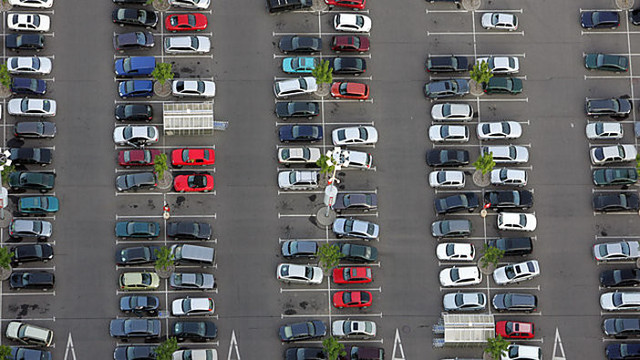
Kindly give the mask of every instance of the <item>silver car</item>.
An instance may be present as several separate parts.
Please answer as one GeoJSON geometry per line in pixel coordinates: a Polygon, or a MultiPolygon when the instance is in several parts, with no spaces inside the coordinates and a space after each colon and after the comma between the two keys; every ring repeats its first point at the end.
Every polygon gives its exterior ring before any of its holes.
{"type": "Polygon", "coordinates": [[[278,184],[281,189],[286,190],[311,190],[316,189],[319,185],[319,173],[316,171],[299,171],[292,170],[288,171],[283,171],[278,174],[278,184]]]}
{"type": "Polygon", "coordinates": [[[165,49],[166,53],[206,53],[210,52],[211,47],[211,43],[209,38],[204,36],[175,36],[173,37],[165,37],[164,41],[165,49]]]}
{"type": "Polygon", "coordinates": [[[468,104],[448,103],[441,103],[433,105],[431,112],[431,116],[434,121],[469,121],[472,119],[474,114],[472,106],[468,104]]]}
{"type": "Polygon", "coordinates": [[[440,171],[432,171],[429,175],[429,183],[431,187],[436,188],[448,188],[457,189],[464,188],[465,184],[465,175],[463,171],[451,170],[442,170],[440,171]]]}
{"type": "Polygon", "coordinates": [[[481,292],[456,292],[454,293],[449,293],[444,295],[443,300],[443,307],[445,311],[453,312],[472,311],[480,311],[486,309],[487,300],[486,295],[481,292]]]}
{"type": "Polygon", "coordinates": [[[11,99],[8,103],[8,111],[10,115],[21,116],[30,116],[51,117],[56,115],[56,110],[57,108],[55,100],[47,99],[35,99],[24,97],[26,98],[21,98],[11,99]]]}
{"type": "Polygon", "coordinates": [[[598,261],[627,260],[634,260],[640,257],[640,242],[636,241],[620,241],[616,242],[601,243],[594,245],[593,250],[594,258],[598,261]]]}
{"type": "Polygon", "coordinates": [[[341,320],[337,320],[332,323],[332,335],[336,337],[365,339],[372,338],[376,337],[377,328],[376,323],[372,321],[341,320]]]}
{"type": "Polygon", "coordinates": [[[114,129],[113,138],[116,145],[127,145],[137,147],[141,147],[158,141],[159,132],[156,126],[146,126],[142,125],[138,126],[130,125],[125,126],[119,126],[114,129]]]}
{"type": "Polygon", "coordinates": [[[614,122],[593,122],[586,125],[586,135],[588,139],[593,140],[598,140],[621,139],[623,136],[623,129],[622,124],[614,122]]]}
{"type": "Polygon", "coordinates": [[[477,135],[480,140],[509,139],[514,139],[519,138],[522,134],[522,128],[520,124],[514,121],[502,121],[500,122],[489,122],[479,123],[477,126],[477,135]]]}
{"type": "Polygon", "coordinates": [[[342,236],[360,238],[366,240],[374,240],[378,238],[379,234],[379,227],[377,224],[367,221],[360,220],[352,218],[343,218],[339,217],[334,222],[332,228],[337,237],[344,237],[342,236]]]}
{"type": "Polygon", "coordinates": [[[214,81],[192,80],[174,80],[172,83],[172,95],[179,97],[214,97],[216,92],[216,87],[214,81]]]}
{"type": "Polygon", "coordinates": [[[214,277],[212,274],[204,273],[172,273],[169,279],[169,283],[171,288],[175,289],[186,290],[213,290],[216,286],[214,277]]]}
{"type": "Polygon", "coordinates": [[[527,148],[523,146],[511,145],[496,145],[492,146],[483,146],[480,153],[484,154],[493,153],[493,159],[495,163],[525,163],[529,161],[529,153],[527,148]]]}
{"type": "Polygon", "coordinates": [[[378,132],[373,126],[355,126],[353,127],[349,127],[339,128],[332,131],[332,141],[335,146],[360,145],[370,145],[375,144],[378,140],[378,132]]]}
{"type": "Polygon", "coordinates": [[[519,72],[519,62],[517,57],[507,56],[492,56],[488,57],[479,58],[476,60],[476,64],[480,65],[483,61],[487,63],[490,71],[494,74],[513,74],[519,72]]]}
{"type": "Polygon", "coordinates": [[[506,168],[499,168],[491,171],[490,176],[490,181],[492,185],[503,186],[514,186],[521,187],[526,186],[528,177],[525,170],[512,169],[506,168]]]}
{"type": "Polygon", "coordinates": [[[288,264],[284,263],[277,266],[277,280],[289,283],[297,283],[317,285],[322,283],[323,277],[323,273],[321,267],[306,265],[288,264]]]}
{"type": "Polygon", "coordinates": [[[518,24],[518,19],[515,14],[507,13],[499,13],[487,12],[482,15],[481,22],[482,27],[486,29],[505,30],[512,31],[517,30],[518,24]]]}
{"type": "Polygon", "coordinates": [[[36,238],[39,240],[45,240],[51,237],[52,233],[52,225],[50,221],[37,220],[15,219],[9,223],[9,233],[10,237],[15,239],[28,238],[36,238]]]}
{"type": "Polygon", "coordinates": [[[279,163],[287,165],[294,164],[315,164],[319,160],[321,156],[321,152],[320,148],[312,147],[289,147],[285,148],[278,148],[278,159],[279,163]]]}
{"type": "Polygon", "coordinates": [[[286,98],[290,96],[300,95],[315,92],[317,89],[317,85],[315,77],[300,77],[298,78],[275,81],[274,86],[274,92],[276,97],[281,98],[286,98]]]}
{"type": "Polygon", "coordinates": [[[172,302],[171,312],[173,316],[196,316],[213,315],[215,311],[215,305],[213,299],[209,298],[193,298],[187,297],[177,299],[172,302]]]}
{"type": "Polygon", "coordinates": [[[467,142],[469,139],[469,131],[467,126],[461,125],[431,125],[428,132],[430,141],[435,142],[467,142]]]}
{"type": "Polygon", "coordinates": [[[218,355],[216,349],[188,349],[184,350],[180,350],[176,351],[172,354],[172,360],[198,359],[214,360],[218,360],[218,355]]]}

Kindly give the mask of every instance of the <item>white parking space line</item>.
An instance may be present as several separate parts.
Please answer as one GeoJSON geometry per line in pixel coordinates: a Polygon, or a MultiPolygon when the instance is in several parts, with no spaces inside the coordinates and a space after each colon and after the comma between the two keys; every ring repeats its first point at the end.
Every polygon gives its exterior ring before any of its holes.
{"type": "MultiPolygon", "coordinates": [[[[459,54],[457,53],[454,55],[459,56],[475,58],[478,57],[503,56],[509,56],[526,58],[526,53],[502,53],[480,54],[459,54]]],[[[451,56],[451,53],[443,54],[434,54],[428,53],[427,57],[451,56]]]]}
{"type": "MultiPolygon", "coordinates": [[[[370,339],[352,340],[344,339],[340,338],[339,341],[341,343],[377,343],[382,344],[384,343],[383,339],[370,339]]],[[[312,340],[308,341],[296,341],[295,344],[316,345],[322,345],[322,341],[321,340],[315,341],[312,340]]],[[[284,345],[288,345],[290,344],[284,343],[281,344],[284,345]]]]}
{"type": "MultiPolygon", "coordinates": [[[[333,32],[325,33],[327,32],[322,33],[316,32],[272,32],[272,36],[288,36],[292,35],[311,36],[321,37],[322,36],[334,36],[347,35],[350,33],[344,32],[333,32]]],[[[368,33],[358,33],[357,35],[367,36],[371,35],[368,33]]]]}
{"type": "Polygon", "coordinates": [[[347,317],[345,318],[356,317],[378,317],[382,318],[382,312],[378,313],[356,313],[346,314],[347,313],[324,314],[281,314],[281,319],[287,318],[312,317],[337,317],[342,318],[347,317]]]}
{"type": "Polygon", "coordinates": [[[605,215],[629,216],[638,216],[638,212],[630,212],[632,211],[626,212],[600,212],[594,211],[593,214],[594,216],[605,215]]]}
{"type": "Polygon", "coordinates": [[[427,36],[432,36],[453,35],[458,36],[481,35],[497,35],[501,36],[510,35],[519,35],[524,36],[524,31],[518,31],[500,32],[482,31],[473,33],[473,31],[469,32],[433,32],[427,31],[427,36]]]}
{"type": "Polygon", "coordinates": [[[19,318],[9,318],[11,319],[4,318],[0,319],[1,322],[20,321],[50,321],[55,322],[56,320],[55,315],[54,317],[34,318],[27,317],[19,318]]]}
{"type": "MultiPolygon", "coordinates": [[[[440,75],[430,75],[429,73],[429,80],[433,81],[442,80],[447,80],[452,79],[452,76],[440,75]]],[[[520,76],[515,75],[517,74],[511,74],[513,78],[514,77],[523,80],[527,80],[527,76],[526,75],[520,76]]],[[[463,79],[470,80],[470,76],[455,76],[456,79],[463,79]]]]}
{"type": "Polygon", "coordinates": [[[596,234],[595,237],[596,240],[601,239],[636,239],[640,240],[640,235],[630,235],[618,236],[604,235],[600,235],[596,234]]]}
{"type": "MultiPolygon", "coordinates": [[[[489,96],[489,98],[454,98],[450,99],[452,101],[457,102],[455,101],[476,102],[528,102],[528,97],[524,98],[496,98],[489,96]]],[[[442,99],[445,100],[447,99],[442,99]]]]}
{"type": "Polygon", "coordinates": [[[444,287],[440,286],[440,292],[445,291],[464,290],[462,291],[471,290],[478,291],[490,289],[488,290],[506,291],[510,291],[508,292],[527,290],[531,291],[535,290],[536,291],[540,291],[540,285],[536,286],[528,287],[522,287],[516,286],[506,285],[502,287],[501,286],[479,287],[444,287]]]}
{"type": "MultiPolygon", "coordinates": [[[[314,217],[318,216],[315,213],[311,214],[288,214],[278,213],[278,218],[305,218],[314,217]]],[[[344,216],[366,217],[378,217],[378,213],[376,212],[360,213],[354,212],[352,213],[343,213],[339,215],[344,216]]]]}
{"type": "MultiPolygon", "coordinates": [[[[167,170],[172,173],[176,172],[177,173],[215,173],[216,171],[215,167],[204,167],[196,169],[174,168],[169,167],[167,170]]],[[[114,173],[133,173],[143,171],[145,169],[126,168],[116,168],[114,173]]]]}
{"type": "MultiPolygon", "coordinates": [[[[284,288],[280,287],[280,293],[287,292],[326,292],[327,290],[323,288],[284,288]]],[[[382,292],[381,287],[375,288],[344,288],[343,287],[332,289],[335,291],[363,291],[378,292],[382,292]]]]}
{"type": "MultiPolygon", "coordinates": [[[[340,126],[351,125],[355,126],[362,125],[375,126],[375,123],[373,121],[369,122],[364,121],[360,122],[305,122],[304,125],[321,125],[340,126]]],[[[296,125],[299,123],[291,122],[276,122],[275,125],[277,126],[292,125],[296,125]]],[[[354,146],[360,146],[362,145],[352,145],[354,146]]]]}
{"type": "Polygon", "coordinates": [[[136,196],[134,195],[150,196],[154,195],[155,196],[174,195],[187,195],[185,194],[193,195],[204,195],[215,196],[216,194],[216,190],[215,190],[211,192],[175,192],[157,193],[145,192],[147,193],[139,192],[115,192],[116,197],[117,196],[136,196]]]}
{"type": "MultiPolygon", "coordinates": [[[[160,219],[164,216],[160,214],[158,215],[120,215],[116,214],[115,217],[116,220],[122,219],[151,218],[156,218],[160,219]]],[[[205,214],[183,215],[179,215],[171,214],[171,218],[217,218],[217,214],[211,214],[209,215],[205,214]]]]}
{"type": "MultiPolygon", "coordinates": [[[[300,54],[302,55],[296,54],[275,54],[274,52],[273,57],[275,59],[295,57],[305,57],[320,58],[343,57],[353,57],[366,58],[370,59],[372,54],[358,54],[338,53],[334,53],[328,56],[322,54],[312,55],[300,54]]],[[[308,74],[296,74],[301,75],[312,76],[309,72],[308,74]]],[[[290,75],[296,75],[295,73],[290,75]]]]}
{"type": "Polygon", "coordinates": [[[33,292],[29,292],[18,291],[14,292],[4,292],[0,295],[5,296],[54,296],[56,295],[55,291],[49,291],[33,292]]]}

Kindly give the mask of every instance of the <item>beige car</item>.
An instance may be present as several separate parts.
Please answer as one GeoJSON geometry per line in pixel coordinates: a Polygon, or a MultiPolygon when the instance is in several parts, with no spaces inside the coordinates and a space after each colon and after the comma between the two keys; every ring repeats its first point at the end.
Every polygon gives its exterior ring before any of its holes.
{"type": "Polygon", "coordinates": [[[8,324],[6,331],[6,337],[9,339],[14,340],[26,345],[51,346],[53,341],[53,331],[51,330],[20,322],[13,321],[8,324]]]}
{"type": "Polygon", "coordinates": [[[278,159],[279,163],[287,165],[294,164],[315,164],[319,160],[321,156],[321,152],[320,148],[312,147],[289,147],[285,148],[278,148],[278,159]]]}

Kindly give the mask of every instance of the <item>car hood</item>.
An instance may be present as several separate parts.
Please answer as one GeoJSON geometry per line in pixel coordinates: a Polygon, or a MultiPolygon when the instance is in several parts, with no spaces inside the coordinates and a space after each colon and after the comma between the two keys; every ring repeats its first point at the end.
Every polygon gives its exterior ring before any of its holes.
{"type": "Polygon", "coordinates": [[[115,320],[111,320],[109,330],[110,328],[110,332],[111,336],[123,336],[125,335],[125,331],[124,327],[125,321],[124,319],[113,319],[115,320]]]}
{"type": "Polygon", "coordinates": [[[614,292],[607,292],[609,293],[605,293],[600,296],[600,304],[602,309],[605,310],[610,310],[615,309],[615,307],[613,303],[613,296],[614,292]]]}

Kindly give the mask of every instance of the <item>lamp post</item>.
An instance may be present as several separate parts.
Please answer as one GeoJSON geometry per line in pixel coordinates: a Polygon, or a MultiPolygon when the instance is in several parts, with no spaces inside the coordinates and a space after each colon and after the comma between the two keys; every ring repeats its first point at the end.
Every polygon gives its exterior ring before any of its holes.
{"type": "Polygon", "coordinates": [[[316,215],[316,219],[320,225],[325,226],[332,224],[335,219],[335,213],[330,211],[335,203],[338,189],[334,184],[339,183],[339,179],[336,178],[336,172],[342,168],[335,160],[333,156],[335,154],[339,154],[341,148],[337,147],[332,150],[327,151],[326,155],[328,159],[327,159],[325,164],[330,168],[333,167],[332,173],[327,182],[324,193],[324,201],[325,208],[320,208],[316,215]]]}

